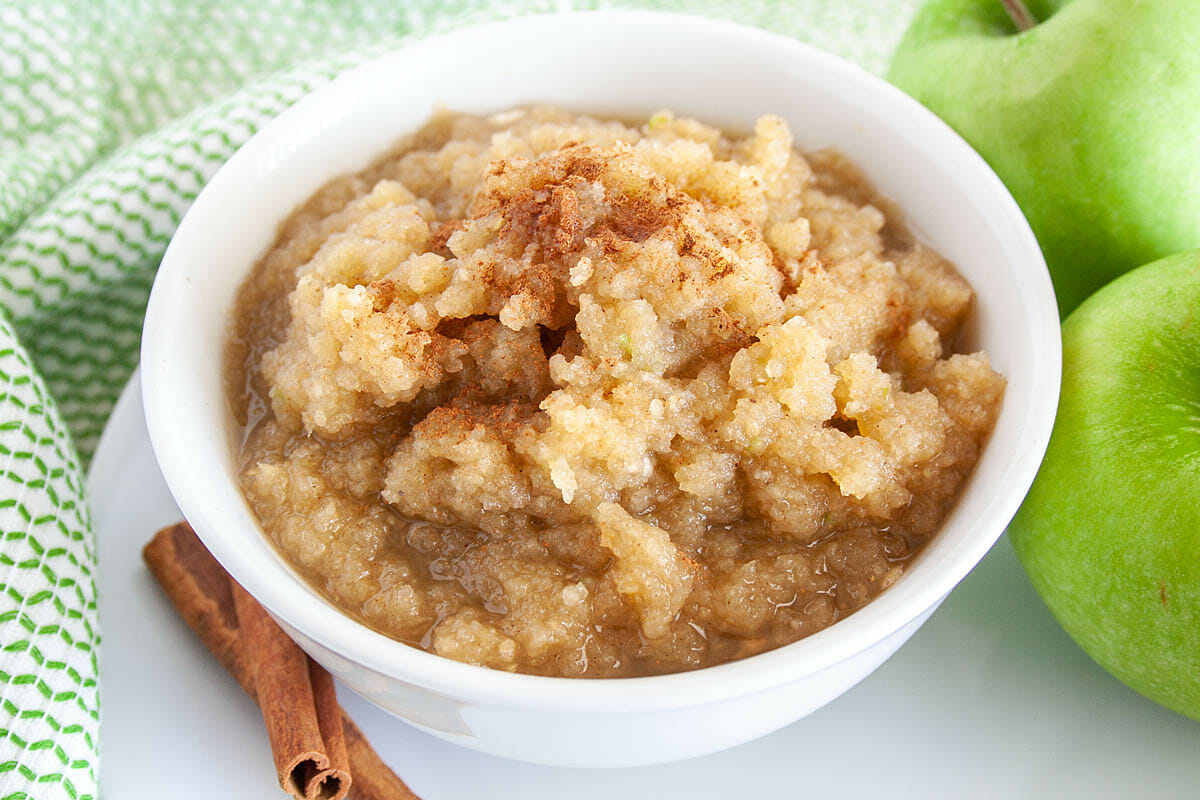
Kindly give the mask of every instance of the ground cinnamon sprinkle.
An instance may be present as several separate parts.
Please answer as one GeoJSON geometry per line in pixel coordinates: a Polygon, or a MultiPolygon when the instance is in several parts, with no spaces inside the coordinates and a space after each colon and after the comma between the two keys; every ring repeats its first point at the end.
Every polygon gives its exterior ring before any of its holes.
{"type": "Polygon", "coordinates": [[[951,264],[909,237],[896,213],[843,157],[798,151],[784,122],[768,115],[743,137],[663,112],[638,127],[540,107],[490,116],[444,115],[369,169],[323,188],[287,223],[240,293],[230,345],[229,386],[235,414],[248,428],[240,478],[248,500],[279,549],[346,613],[404,642],[469,663],[546,675],[612,678],[692,669],[750,655],[802,638],[851,613],[892,584],[937,529],[978,459],[1001,402],[1004,384],[983,355],[953,352],[973,294],[951,264]]]}

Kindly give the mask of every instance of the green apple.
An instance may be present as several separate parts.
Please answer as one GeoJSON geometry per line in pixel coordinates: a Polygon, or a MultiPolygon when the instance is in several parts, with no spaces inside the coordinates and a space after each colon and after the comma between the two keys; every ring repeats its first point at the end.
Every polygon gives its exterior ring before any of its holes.
{"type": "Polygon", "coordinates": [[[1032,225],[1048,262],[1063,316],[1116,275],[1169,254],[1200,246],[1200,0],[1031,0],[1028,5],[1039,24],[1020,34],[999,0],[932,0],[921,9],[896,51],[889,79],[942,117],[978,150],[1006,184],[1032,225]]]}
{"type": "Polygon", "coordinates": [[[1094,294],[1069,316],[1063,327],[1064,371],[1059,412],[1047,454],[1031,490],[1009,530],[1011,541],[1033,584],[1057,620],[1087,653],[1129,687],[1164,705],[1200,721],[1200,250],[1166,258],[1128,273],[1094,294]]]}

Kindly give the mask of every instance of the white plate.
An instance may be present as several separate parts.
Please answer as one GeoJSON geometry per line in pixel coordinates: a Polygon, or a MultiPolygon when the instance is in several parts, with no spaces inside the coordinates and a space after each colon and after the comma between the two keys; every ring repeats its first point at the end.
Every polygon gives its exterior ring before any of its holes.
{"type": "MultiPolygon", "coordinates": [[[[449,798],[697,798],[811,797],[970,798],[1084,797],[1091,798],[1195,798],[1200,784],[1200,725],[1140,698],[1095,666],[1055,624],[1027,583],[1007,541],[1002,541],[902,650],[866,680],[827,707],[768,737],[717,755],[664,766],[602,771],[545,768],[507,761],[456,747],[411,728],[343,689],[340,699],[385,759],[426,800],[449,798]]],[[[223,800],[279,798],[264,729],[257,710],[178,619],[142,563],[140,550],[156,530],[180,519],[152,455],[135,374],[116,407],[95,455],[88,486],[100,563],[97,586],[103,635],[101,795],[110,800],[210,798],[217,783],[223,800]]]]}

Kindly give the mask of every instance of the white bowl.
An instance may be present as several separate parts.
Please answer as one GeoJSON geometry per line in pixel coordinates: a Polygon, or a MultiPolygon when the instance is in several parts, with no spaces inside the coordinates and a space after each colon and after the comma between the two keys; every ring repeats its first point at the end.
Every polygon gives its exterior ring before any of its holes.
{"type": "Polygon", "coordinates": [[[556,766],[627,766],[681,759],[734,746],[789,724],[832,700],[874,670],[914,632],[1000,536],[1035,476],[1052,428],[1060,376],[1059,324],[1051,284],[1034,236],[1005,188],[973,149],[919,104],[853,65],[788,39],[732,24],[667,14],[600,12],[532,17],[470,29],[418,42],[343,75],[285,111],[240,148],[204,189],[178,229],[159,270],[146,318],[142,354],[143,393],[153,448],[176,501],[210,550],[313,656],[345,684],[383,708],[435,735],[489,753],[556,766]],[[511,674],[454,662],[396,642],[351,620],[315,592],[284,562],[261,533],[236,481],[232,429],[222,382],[222,350],[235,291],[290,211],[330,178],[362,168],[441,107],[481,113],[537,101],[602,115],[638,116],[664,108],[732,129],[748,130],[757,116],[770,111],[787,119],[801,147],[835,146],[853,159],[885,194],[899,203],[915,233],[955,262],[979,295],[974,337],[1009,381],[1003,409],[975,474],[935,540],[896,584],[859,612],[806,639],[738,662],[681,674],[629,679],[579,680],[511,674]]]}

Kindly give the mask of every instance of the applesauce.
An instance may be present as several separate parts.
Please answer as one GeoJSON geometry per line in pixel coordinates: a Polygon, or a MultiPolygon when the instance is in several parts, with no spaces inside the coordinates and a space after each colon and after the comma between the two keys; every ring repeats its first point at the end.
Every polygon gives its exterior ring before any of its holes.
{"type": "Polygon", "coordinates": [[[805,637],[854,612],[892,584],[938,528],[974,467],[1000,407],[1005,384],[982,353],[956,353],[957,335],[972,306],[973,292],[949,262],[908,235],[899,217],[847,160],[833,152],[800,153],[781,119],[765,115],[745,137],[662,112],[638,126],[536,107],[484,117],[443,113],[363,172],[331,181],[293,214],[239,292],[229,341],[227,381],[235,418],[244,429],[240,478],[246,497],[277,548],[340,609],[389,636],[449,658],[499,669],[554,676],[619,677],[689,670],[741,658],[805,637]]]}

